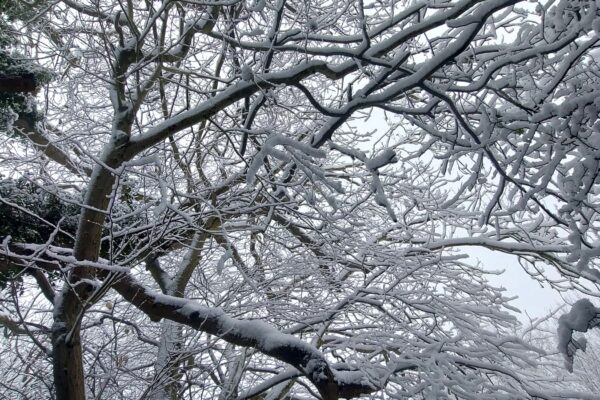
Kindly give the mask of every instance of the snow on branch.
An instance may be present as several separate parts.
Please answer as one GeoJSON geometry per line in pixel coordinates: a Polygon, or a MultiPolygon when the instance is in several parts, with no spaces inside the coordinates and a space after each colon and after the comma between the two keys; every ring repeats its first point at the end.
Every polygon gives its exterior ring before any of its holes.
{"type": "Polygon", "coordinates": [[[287,154],[278,152],[274,147],[277,146],[282,146],[287,148],[296,150],[307,157],[324,158],[326,155],[325,151],[314,148],[308,145],[289,138],[285,136],[273,133],[265,142],[260,150],[254,158],[254,160],[249,166],[246,177],[246,181],[250,184],[254,182],[257,172],[263,164],[266,156],[271,155],[281,159],[287,158],[287,154]]]}
{"type": "MultiPolygon", "coordinates": [[[[44,259],[30,260],[43,268],[47,263],[55,267],[57,262],[71,261],[86,267],[95,267],[105,271],[110,271],[118,274],[112,286],[124,299],[146,314],[153,322],[167,319],[216,336],[229,343],[240,346],[254,348],[266,355],[286,363],[298,370],[314,384],[324,400],[343,398],[352,398],[381,390],[387,382],[387,376],[383,376],[375,382],[371,377],[359,371],[338,371],[330,367],[322,352],[312,345],[290,334],[283,333],[268,324],[258,320],[243,320],[232,318],[219,308],[202,306],[195,301],[159,293],[142,284],[129,274],[124,267],[113,265],[102,259],[94,263],[73,260],[72,250],[50,246],[54,251],[47,250],[43,253],[44,259]]],[[[6,268],[24,269],[31,267],[18,262],[19,256],[24,257],[31,249],[40,250],[40,245],[13,245],[10,253],[0,252],[6,268]]]]}
{"type": "Polygon", "coordinates": [[[395,151],[390,148],[386,148],[377,155],[373,157],[366,161],[366,165],[369,170],[375,171],[389,164],[399,162],[395,151]]]}
{"type": "Polygon", "coordinates": [[[557,331],[559,340],[558,349],[563,355],[565,359],[565,366],[571,372],[573,372],[573,366],[574,356],[577,349],[585,351],[587,342],[585,338],[581,338],[577,339],[573,338],[573,332],[576,331],[585,333],[590,329],[600,326],[600,308],[595,307],[588,299],[579,299],[572,307],[570,311],[559,318],[557,331]]]}
{"type": "Polygon", "coordinates": [[[230,317],[219,308],[205,307],[194,301],[166,295],[155,292],[138,282],[131,275],[125,274],[112,287],[129,302],[149,316],[154,322],[164,318],[186,325],[203,332],[209,333],[235,345],[254,348],[266,355],[284,362],[294,367],[310,380],[318,390],[324,400],[331,400],[340,398],[352,398],[381,390],[385,384],[385,378],[375,382],[360,371],[337,371],[330,367],[323,354],[314,346],[292,335],[283,333],[263,322],[256,320],[241,320],[230,317]]]}

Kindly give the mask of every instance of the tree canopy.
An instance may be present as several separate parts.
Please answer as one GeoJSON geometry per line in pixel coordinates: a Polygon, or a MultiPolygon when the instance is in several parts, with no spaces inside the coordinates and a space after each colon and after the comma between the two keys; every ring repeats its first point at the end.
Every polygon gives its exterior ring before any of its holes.
{"type": "MultiPolygon", "coordinates": [[[[599,1],[439,0],[273,0],[92,0],[8,1],[0,14],[0,78],[34,78],[35,90],[15,89],[0,80],[1,131],[0,164],[0,323],[5,333],[0,393],[10,398],[288,399],[393,398],[404,399],[599,398],[558,385],[550,374],[535,367],[546,362],[545,353],[520,335],[508,295],[488,282],[489,271],[468,257],[477,246],[513,255],[533,278],[559,290],[574,289],[597,296],[600,279],[600,119],[600,72],[598,54],[600,7],[599,1]]],[[[580,343],[571,339],[578,310],[569,313],[565,346],[580,343]]]]}

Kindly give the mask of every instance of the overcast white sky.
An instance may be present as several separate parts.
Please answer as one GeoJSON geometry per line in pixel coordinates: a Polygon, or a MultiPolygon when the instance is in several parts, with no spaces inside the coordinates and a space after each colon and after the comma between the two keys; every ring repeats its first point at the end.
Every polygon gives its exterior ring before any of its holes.
{"type": "MultiPolygon", "coordinates": [[[[521,310],[521,314],[517,317],[526,324],[529,320],[528,316],[532,318],[539,318],[549,313],[565,302],[560,293],[546,285],[542,286],[524,271],[519,264],[516,256],[512,256],[501,252],[488,250],[484,248],[478,248],[472,247],[465,250],[474,260],[479,260],[484,268],[490,270],[506,270],[502,275],[489,275],[488,279],[492,284],[506,288],[505,297],[519,296],[510,303],[521,310]]],[[[546,271],[550,277],[558,276],[552,269],[552,267],[547,267],[546,271]]],[[[569,294],[565,295],[569,298],[569,294]]]]}

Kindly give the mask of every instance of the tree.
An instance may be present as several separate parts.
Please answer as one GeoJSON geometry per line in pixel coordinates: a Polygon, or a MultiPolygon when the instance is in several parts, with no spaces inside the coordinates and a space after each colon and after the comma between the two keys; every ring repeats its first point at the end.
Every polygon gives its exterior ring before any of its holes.
{"type": "Polygon", "coordinates": [[[1,213],[6,216],[0,253],[1,318],[14,359],[1,390],[26,397],[22,377],[35,381],[35,396],[77,399],[92,397],[221,398],[353,398],[365,393],[373,398],[531,398],[582,397],[576,393],[558,391],[532,368],[540,353],[512,333],[517,321],[507,313],[508,299],[486,282],[484,270],[469,264],[462,252],[475,245],[517,255],[528,272],[544,281],[544,268],[557,268],[563,280],[547,282],[558,288],[592,290],[599,281],[598,258],[599,82],[596,52],[600,22],[596,1],[561,1],[535,4],[513,0],[304,2],[290,1],[62,1],[45,4],[30,18],[10,22],[16,33],[13,49],[55,73],[39,93],[41,120],[31,121],[19,113],[3,137],[1,213]]]}

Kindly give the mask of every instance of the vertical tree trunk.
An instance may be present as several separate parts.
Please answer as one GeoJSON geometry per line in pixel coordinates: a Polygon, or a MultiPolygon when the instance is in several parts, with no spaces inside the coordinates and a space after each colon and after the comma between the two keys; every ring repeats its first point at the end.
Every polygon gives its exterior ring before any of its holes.
{"type": "Polygon", "coordinates": [[[234,347],[233,345],[228,345],[223,355],[228,359],[227,366],[227,376],[223,383],[221,392],[218,400],[230,400],[237,399],[238,395],[238,388],[243,374],[246,361],[246,352],[244,349],[237,357],[233,351],[234,347]]]}
{"type": "Polygon", "coordinates": [[[67,342],[67,331],[73,328],[65,326],[65,329],[55,329],[52,336],[53,360],[54,383],[56,390],[56,396],[57,400],[85,400],[85,379],[83,371],[81,344],[79,330],[79,326],[76,326],[67,342]]]}
{"type": "Polygon", "coordinates": [[[54,312],[54,321],[52,331],[53,369],[57,400],[85,400],[85,379],[83,367],[81,339],[80,334],[80,313],[82,312],[81,297],[85,295],[85,289],[80,284],[81,293],[76,292],[71,285],[65,284],[61,294],[56,297],[54,312]]]}
{"type": "Polygon", "coordinates": [[[182,334],[180,325],[170,320],[162,320],[161,325],[161,334],[155,367],[155,383],[158,387],[150,397],[150,400],[178,400],[179,386],[178,382],[181,374],[179,370],[180,362],[177,358],[177,353],[181,350],[182,334]]]}
{"type": "MultiPolygon", "coordinates": [[[[179,381],[182,375],[181,370],[182,361],[179,356],[183,347],[182,326],[175,322],[168,320],[161,320],[161,334],[155,367],[154,384],[159,386],[150,399],[155,400],[177,400],[180,387],[179,381]]],[[[193,272],[200,262],[200,254],[206,239],[206,234],[195,233],[193,237],[188,251],[174,278],[167,278],[160,268],[157,258],[151,267],[155,269],[156,280],[164,294],[179,297],[184,297],[186,287],[193,272]]]]}
{"type": "MultiPolygon", "coordinates": [[[[85,310],[86,302],[97,288],[85,280],[96,278],[96,270],[86,267],[75,267],[69,273],[60,295],[56,298],[54,306],[54,319],[52,337],[54,382],[56,390],[57,400],[85,400],[85,379],[82,356],[82,350],[80,332],[82,314],[85,310]]],[[[102,232],[106,215],[101,210],[107,210],[110,199],[110,194],[116,177],[99,163],[95,167],[90,180],[79,221],[74,248],[74,257],[78,260],[97,261],[99,256],[102,232]]],[[[118,167],[124,159],[111,155],[114,149],[110,143],[106,149],[102,158],[107,166],[118,167]]]]}

